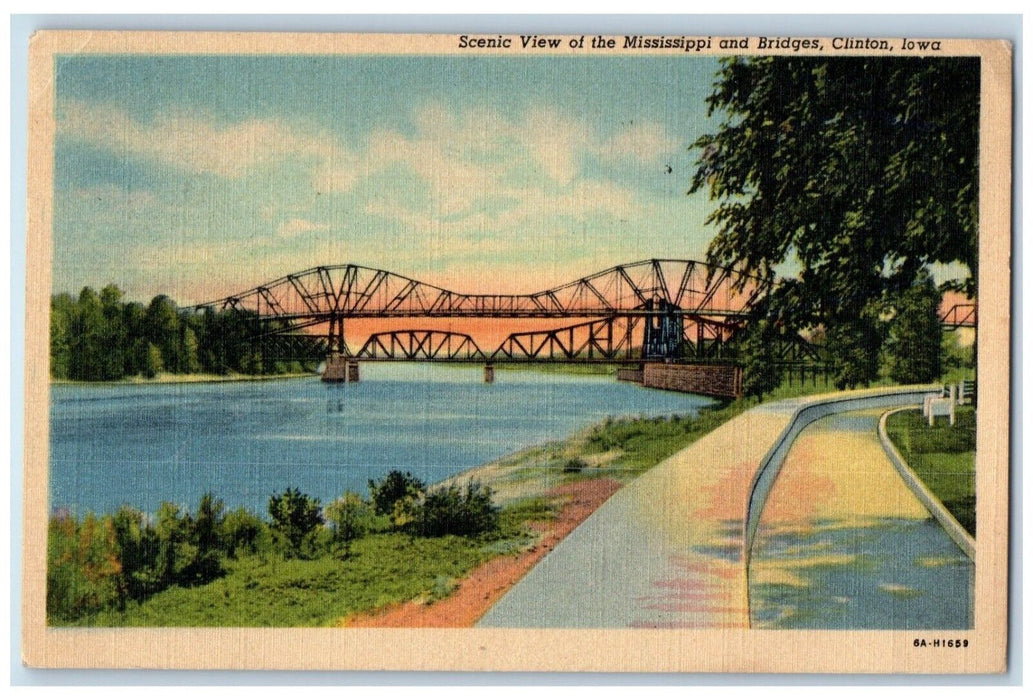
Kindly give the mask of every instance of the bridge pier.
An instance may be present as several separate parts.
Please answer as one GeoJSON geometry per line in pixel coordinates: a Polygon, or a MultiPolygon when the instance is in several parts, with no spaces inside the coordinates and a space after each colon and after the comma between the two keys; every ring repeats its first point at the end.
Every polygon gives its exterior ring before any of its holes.
{"type": "Polygon", "coordinates": [[[322,382],[335,383],[345,383],[358,382],[360,378],[359,368],[359,364],[358,360],[348,359],[340,356],[332,355],[327,358],[326,365],[322,378],[322,382]]]}
{"type": "Polygon", "coordinates": [[[647,362],[643,364],[642,383],[645,387],[677,391],[715,397],[737,399],[742,397],[742,388],[743,372],[742,368],[734,365],[675,364],[659,362],[647,362]]]}
{"type": "Polygon", "coordinates": [[[493,383],[495,374],[494,370],[494,366],[490,364],[486,364],[484,367],[484,383],[493,383]]]}

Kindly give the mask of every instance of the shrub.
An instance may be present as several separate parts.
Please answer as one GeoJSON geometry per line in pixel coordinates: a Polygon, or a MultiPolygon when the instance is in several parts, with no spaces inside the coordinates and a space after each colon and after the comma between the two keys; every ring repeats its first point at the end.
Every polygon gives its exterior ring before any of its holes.
{"type": "Polygon", "coordinates": [[[368,480],[369,488],[374,511],[377,515],[385,515],[389,517],[392,525],[395,529],[400,529],[408,525],[415,519],[420,500],[425,492],[425,484],[410,473],[392,470],[381,481],[368,480]]]}
{"type": "Polygon", "coordinates": [[[72,621],[89,616],[115,605],[119,600],[121,563],[118,558],[115,531],[110,517],[99,518],[88,513],[80,524],[77,518],[69,516],[53,516],[49,523],[48,546],[47,590],[46,594],[48,623],[72,621]]]}
{"type": "Polygon", "coordinates": [[[428,493],[416,513],[415,528],[418,533],[425,536],[441,536],[450,534],[463,536],[476,535],[496,530],[499,522],[499,510],[493,503],[491,489],[476,482],[468,482],[465,489],[452,485],[436,489],[428,493]]]}
{"type": "Polygon", "coordinates": [[[157,521],[155,528],[157,540],[157,550],[155,564],[155,584],[160,591],[182,580],[184,570],[192,563],[197,554],[197,548],[190,543],[192,524],[189,515],[181,514],[179,506],[164,501],[159,507],[156,517],[157,521]]]}
{"type": "Polygon", "coordinates": [[[286,540],[286,556],[301,558],[306,543],[322,521],[320,500],[303,494],[297,488],[288,488],[282,495],[271,495],[268,506],[268,510],[271,517],[273,529],[286,540]]]}
{"type": "Polygon", "coordinates": [[[222,523],[223,540],[226,553],[230,558],[236,558],[241,554],[255,554],[259,549],[258,541],[265,527],[261,519],[243,507],[240,508],[227,514],[222,523]]]}
{"type": "Polygon", "coordinates": [[[159,553],[159,541],[154,527],[148,523],[143,513],[131,507],[123,506],[114,515],[113,522],[116,544],[121,562],[121,568],[119,586],[119,608],[124,609],[126,599],[140,600],[160,589],[156,566],[159,553]]]}
{"type": "Polygon", "coordinates": [[[211,493],[205,493],[200,500],[196,514],[192,520],[187,520],[189,531],[189,541],[194,549],[193,557],[177,577],[178,582],[185,585],[199,585],[215,579],[224,573],[221,561],[221,554],[224,548],[223,526],[225,517],[223,501],[215,498],[211,493]]]}
{"type": "Polygon", "coordinates": [[[326,507],[326,519],[330,525],[334,541],[343,545],[345,559],[351,555],[351,542],[367,533],[370,529],[373,514],[369,504],[356,493],[349,491],[326,507]]]}
{"type": "Polygon", "coordinates": [[[561,470],[565,473],[578,473],[585,469],[588,465],[583,459],[575,457],[567,460],[561,470]]]}

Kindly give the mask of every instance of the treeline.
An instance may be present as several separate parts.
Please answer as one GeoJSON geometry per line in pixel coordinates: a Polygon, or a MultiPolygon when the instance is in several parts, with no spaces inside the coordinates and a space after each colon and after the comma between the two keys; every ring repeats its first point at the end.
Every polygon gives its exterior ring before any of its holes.
{"type": "Polygon", "coordinates": [[[352,544],[359,538],[383,532],[402,532],[414,537],[479,536],[499,531],[499,515],[491,489],[474,482],[431,489],[410,474],[394,471],[379,481],[369,481],[370,499],[350,491],[324,507],[319,500],[292,488],[269,497],[267,520],[242,507],[228,513],[222,501],[205,493],[193,514],[166,502],[153,515],[124,505],[115,514],[97,515],[89,513],[80,519],[67,513],[54,514],[49,521],[47,583],[47,618],[51,624],[77,623],[106,610],[124,611],[131,601],[139,602],[172,586],[200,586],[225,575],[230,561],[249,555],[271,555],[288,559],[330,556],[345,560],[352,556],[352,544]]]}
{"type": "MultiPolygon", "coordinates": [[[[945,333],[940,320],[941,292],[929,274],[923,271],[917,275],[914,283],[898,292],[884,294],[871,304],[871,312],[858,321],[864,324],[864,332],[846,332],[847,325],[811,328],[811,341],[820,346],[835,386],[840,389],[864,386],[883,378],[899,384],[919,384],[939,381],[944,375],[960,369],[975,369],[975,348],[960,348],[955,334],[945,333]]],[[[792,332],[772,310],[772,301],[769,297],[758,301],[747,329],[735,339],[736,358],[744,368],[744,395],[760,397],[779,387],[783,380],[783,366],[779,352],[779,342],[792,332]]]]}
{"type": "Polygon", "coordinates": [[[165,295],[155,296],[148,305],[124,301],[124,293],[112,283],[98,292],[86,286],[76,298],[65,292],[51,298],[50,349],[52,378],[85,381],[110,381],[136,376],[151,378],[162,372],[178,374],[201,373],[223,374],[236,373],[252,375],[304,371],[300,362],[268,361],[248,343],[248,317],[240,312],[208,310],[202,313],[180,310],[172,299],[165,295]]]}

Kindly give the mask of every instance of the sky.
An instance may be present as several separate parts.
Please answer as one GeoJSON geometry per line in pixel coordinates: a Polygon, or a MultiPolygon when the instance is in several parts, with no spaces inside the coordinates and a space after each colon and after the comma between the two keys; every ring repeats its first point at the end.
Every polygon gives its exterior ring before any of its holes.
{"type": "Polygon", "coordinates": [[[611,266],[649,258],[702,258],[713,232],[702,223],[712,206],[704,194],[687,195],[696,156],[688,147],[701,134],[717,130],[717,120],[707,118],[706,102],[718,65],[715,57],[685,56],[601,57],[353,56],[69,56],[57,58],[53,289],[72,293],[114,282],[136,301],[164,292],[183,305],[219,298],[316,265],[354,263],[387,270],[466,293],[529,293],[565,283],[611,266]]]}

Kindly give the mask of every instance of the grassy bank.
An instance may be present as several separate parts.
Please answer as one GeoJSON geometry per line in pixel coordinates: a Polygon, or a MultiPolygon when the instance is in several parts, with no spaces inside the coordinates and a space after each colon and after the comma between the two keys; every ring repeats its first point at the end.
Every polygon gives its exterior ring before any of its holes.
{"type": "MultiPolygon", "coordinates": [[[[137,599],[124,597],[124,548],[117,546],[118,519],[109,515],[82,522],[51,522],[50,576],[66,593],[50,608],[49,623],[61,626],[320,626],[335,625],[348,616],[414,600],[430,602],[448,596],[473,568],[496,557],[523,553],[537,546],[544,532],[539,524],[550,521],[564,508],[568,497],[555,493],[557,488],[577,481],[607,477],[626,482],[746,408],[734,403],[703,411],[698,417],[611,419],[559,442],[531,448],[441,484],[463,486],[472,480],[492,487],[498,513],[497,526],[474,536],[421,536],[393,528],[386,517],[379,517],[350,543],[350,552],[344,556],[328,525],[320,528],[303,557],[288,557],[267,520],[248,513],[253,534],[250,549],[239,547],[234,555],[219,550],[219,574],[209,581],[177,581],[137,599]]],[[[188,532],[203,518],[199,514],[167,523],[159,517],[152,550],[159,553],[156,572],[166,560],[187,572],[201,540],[188,532]],[[159,544],[163,532],[173,539],[159,544]]],[[[160,575],[148,573],[144,578],[150,582],[160,575]]]]}
{"type": "Polygon", "coordinates": [[[225,576],[199,587],[172,587],[144,601],[130,604],[124,612],[110,609],[80,622],[92,626],[191,626],[296,627],[329,626],[354,613],[381,608],[396,602],[419,599],[429,602],[448,595],[468,570],[499,553],[524,546],[528,538],[512,533],[483,540],[461,537],[412,538],[402,533],[379,533],[357,539],[348,558],[326,555],[308,559],[286,559],[274,553],[252,555],[228,562],[225,576]]]}
{"type": "Polygon", "coordinates": [[[975,535],[975,440],[976,432],[974,407],[965,406],[957,407],[956,426],[950,427],[944,419],[938,419],[935,427],[930,427],[919,410],[899,412],[889,417],[887,424],[887,434],[910,467],[970,534],[975,535]]]}
{"type": "MultiPolygon", "coordinates": [[[[535,496],[559,485],[584,479],[606,477],[626,483],[758,403],[755,399],[734,401],[719,401],[703,409],[696,416],[634,417],[608,418],[602,422],[565,439],[528,448],[453,478],[452,482],[471,477],[491,487],[501,502],[535,496]]],[[[819,378],[815,381],[784,383],[764,398],[768,401],[829,393],[837,390],[832,384],[819,378]]]]}

